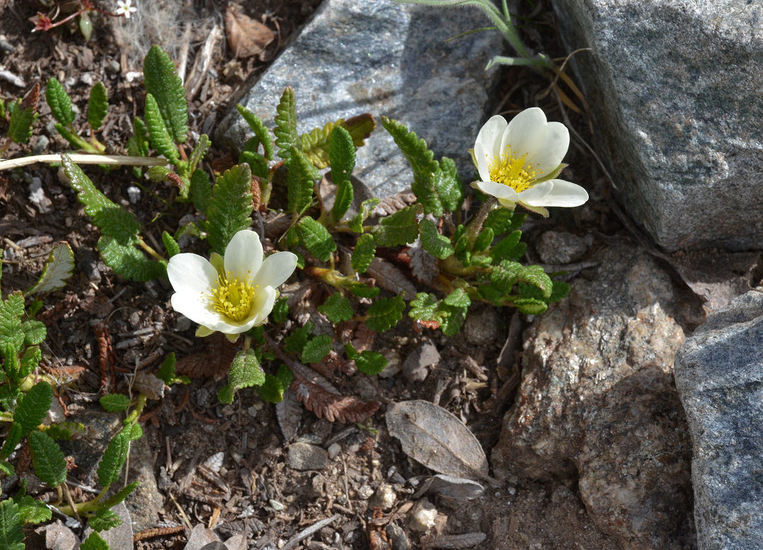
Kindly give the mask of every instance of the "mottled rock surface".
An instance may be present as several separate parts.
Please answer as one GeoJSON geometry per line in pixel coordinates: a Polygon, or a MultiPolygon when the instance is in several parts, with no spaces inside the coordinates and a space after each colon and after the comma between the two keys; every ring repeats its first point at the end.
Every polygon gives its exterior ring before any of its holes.
{"type": "Polygon", "coordinates": [[[763,549],[763,436],[761,429],[763,418],[763,289],[758,288],[737,298],[725,309],[710,316],[683,345],[676,360],[676,381],[686,413],[693,442],[692,473],[695,501],[694,514],[699,545],[703,549],[763,549]]]}
{"type": "MultiPolygon", "coordinates": [[[[450,156],[457,161],[463,177],[470,177],[474,169],[466,149],[472,146],[485,112],[495,72],[485,73],[484,68],[489,59],[503,48],[502,37],[496,32],[475,33],[451,41],[447,40],[486,24],[484,17],[478,9],[440,9],[402,5],[390,0],[326,0],[293,44],[289,46],[240,102],[272,126],[276,106],[284,88],[291,85],[296,91],[299,131],[306,132],[333,120],[370,112],[376,117],[384,115],[400,120],[427,141],[436,154],[450,156]]],[[[410,169],[388,134],[380,126],[358,153],[355,175],[378,196],[390,195],[407,188],[412,180],[410,169]]],[[[237,112],[233,111],[220,125],[217,138],[240,147],[250,134],[237,112]]]]}
{"type": "Polygon", "coordinates": [[[672,379],[674,357],[684,339],[683,329],[674,317],[682,314],[686,297],[654,259],[626,242],[599,251],[593,258],[601,263],[592,275],[573,280],[570,298],[534,321],[525,336],[522,379],[515,407],[506,416],[501,437],[492,454],[495,476],[513,475],[521,478],[577,480],[581,497],[595,526],[616,540],[621,548],[677,549],[692,546],[691,522],[690,443],[686,422],[672,379]]]}
{"type": "Polygon", "coordinates": [[[596,123],[599,154],[609,164],[619,198],[631,214],[664,247],[672,249],[715,245],[738,250],[758,247],[763,238],[763,219],[758,206],[763,190],[763,125],[763,103],[759,96],[763,83],[763,3],[746,0],[553,0],[561,32],[569,51],[587,47],[593,49],[572,59],[596,123]]]}

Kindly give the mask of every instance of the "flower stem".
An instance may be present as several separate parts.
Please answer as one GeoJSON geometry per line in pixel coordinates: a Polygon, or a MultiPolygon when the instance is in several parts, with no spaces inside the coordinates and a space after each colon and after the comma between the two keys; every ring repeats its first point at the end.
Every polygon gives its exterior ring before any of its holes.
{"type": "Polygon", "coordinates": [[[139,236],[138,239],[138,243],[143,250],[147,252],[151,257],[158,261],[166,261],[166,259],[157,252],[154,248],[149,245],[139,236]]]}
{"type": "Polygon", "coordinates": [[[485,203],[483,203],[478,212],[471,222],[470,221],[467,227],[467,234],[470,245],[472,245],[481,231],[485,221],[490,213],[497,203],[497,201],[494,197],[490,197],[485,203]]]}
{"type": "MultiPolygon", "coordinates": [[[[112,155],[88,154],[75,154],[68,154],[73,163],[80,164],[96,164],[110,166],[152,166],[167,165],[168,161],[164,159],[149,157],[112,155]]],[[[48,154],[44,155],[37,155],[5,160],[0,160],[0,171],[7,170],[39,163],[47,163],[49,164],[62,162],[62,155],[58,154],[48,154]]]]}

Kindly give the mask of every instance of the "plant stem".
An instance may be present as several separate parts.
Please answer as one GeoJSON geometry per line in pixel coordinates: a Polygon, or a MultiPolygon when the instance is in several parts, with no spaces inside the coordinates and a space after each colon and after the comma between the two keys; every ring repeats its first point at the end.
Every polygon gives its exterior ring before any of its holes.
{"type": "Polygon", "coordinates": [[[467,234],[470,245],[473,244],[482,229],[484,223],[491,210],[495,207],[497,201],[494,197],[490,197],[485,203],[483,203],[475,217],[467,226],[467,234]]]}
{"type": "MultiPolygon", "coordinates": [[[[114,155],[80,154],[74,153],[68,155],[72,162],[79,164],[94,164],[110,166],[154,166],[167,165],[168,161],[164,159],[149,157],[114,155]]],[[[39,163],[47,163],[49,164],[62,162],[62,155],[58,154],[49,154],[45,155],[37,155],[5,160],[0,160],[0,171],[7,170],[39,163]]]]}
{"type": "Polygon", "coordinates": [[[139,236],[138,239],[138,243],[141,247],[145,251],[153,258],[158,261],[166,261],[166,259],[162,256],[153,248],[149,245],[139,236]]]}

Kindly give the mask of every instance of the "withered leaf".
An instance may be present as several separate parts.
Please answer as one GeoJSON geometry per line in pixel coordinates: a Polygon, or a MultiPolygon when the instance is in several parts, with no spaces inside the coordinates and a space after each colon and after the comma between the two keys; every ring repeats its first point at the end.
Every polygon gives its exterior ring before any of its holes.
{"type": "Polygon", "coordinates": [[[413,276],[421,282],[426,284],[431,285],[434,281],[439,272],[437,260],[424,249],[419,238],[407,249],[407,253],[410,259],[410,266],[413,276]]]}
{"type": "Polygon", "coordinates": [[[228,369],[237,351],[236,347],[232,344],[219,332],[206,337],[206,349],[202,352],[183,357],[178,360],[176,366],[176,373],[186,375],[195,378],[210,378],[221,379],[227,375],[228,369]]]}
{"type": "Polygon", "coordinates": [[[228,44],[234,57],[239,58],[245,58],[257,55],[261,61],[265,60],[266,54],[265,48],[275,39],[275,33],[265,25],[251,18],[244,13],[241,6],[232,3],[227,6],[225,17],[225,28],[228,44]]]}
{"type": "Polygon", "coordinates": [[[277,419],[283,435],[286,442],[290,442],[296,439],[302,415],[302,408],[296,398],[294,392],[287,388],[283,395],[283,399],[275,405],[277,419]]]}
{"type": "Polygon", "coordinates": [[[470,500],[481,496],[484,492],[484,487],[480,484],[474,481],[462,478],[458,478],[441,474],[433,476],[423,483],[412,498],[417,499],[426,494],[433,494],[438,496],[442,496],[457,500],[470,500]]]}
{"type": "Polygon", "coordinates": [[[382,198],[372,212],[372,216],[384,216],[393,214],[415,203],[417,198],[413,192],[409,191],[403,191],[396,194],[382,198]]]}
{"type": "Polygon", "coordinates": [[[479,442],[469,429],[455,416],[443,408],[422,399],[395,403],[386,412],[386,423],[390,434],[400,440],[404,453],[434,471],[451,476],[470,479],[479,478],[488,479],[488,464],[486,456],[479,442]]]}

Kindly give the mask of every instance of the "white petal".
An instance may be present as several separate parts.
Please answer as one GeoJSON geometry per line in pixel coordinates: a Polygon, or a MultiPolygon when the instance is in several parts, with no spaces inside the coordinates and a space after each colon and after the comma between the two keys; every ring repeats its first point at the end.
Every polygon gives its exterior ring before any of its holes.
{"type": "Polygon", "coordinates": [[[546,204],[544,201],[553,188],[552,179],[538,184],[530,188],[519,193],[519,201],[526,204],[542,206],[546,204]]]}
{"type": "Polygon", "coordinates": [[[474,148],[474,157],[476,161],[479,175],[483,181],[490,181],[489,166],[492,159],[482,143],[483,142],[477,141],[474,148]]]}
{"type": "Polygon", "coordinates": [[[236,233],[232,238],[226,248],[224,256],[224,264],[226,273],[231,273],[232,277],[242,280],[252,281],[262,264],[263,252],[262,245],[259,236],[254,231],[248,230],[243,230],[236,233]]]}
{"type": "Polygon", "coordinates": [[[567,152],[569,145],[570,139],[568,130],[564,124],[557,122],[549,122],[547,126],[547,130],[541,147],[528,156],[527,160],[536,171],[538,177],[546,176],[559,166],[567,152]]]}
{"type": "Polygon", "coordinates": [[[563,207],[575,207],[584,204],[589,198],[588,194],[584,188],[576,184],[564,180],[554,179],[544,183],[551,184],[553,187],[549,193],[537,202],[532,200],[527,201],[523,196],[522,201],[534,206],[563,207]]]}
{"type": "Polygon", "coordinates": [[[218,277],[217,271],[206,259],[198,255],[190,253],[181,253],[173,256],[169,261],[167,267],[167,274],[170,282],[174,290],[179,293],[200,294],[206,292],[215,285],[218,277]]]}
{"type": "Polygon", "coordinates": [[[516,156],[521,156],[527,154],[529,159],[535,157],[542,147],[544,142],[547,130],[546,116],[540,108],[534,107],[524,110],[515,116],[509,123],[502,137],[501,151],[505,151],[509,147],[511,147],[512,154],[516,156]]]}
{"type": "Polygon", "coordinates": [[[182,314],[197,324],[212,328],[212,326],[221,320],[220,314],[210,308],[210,302],[208,297],[199,293],[178,292],[172,295],[171,300],[171,304],[174,310],[182,314]]]}
{"type": "Polygon", "coordinates": [[[266,322],[268,316],[273,309],[277,293],[273,287],[268,286],[257,290],[259,290],[259,292],[255,298],[255,304],[253,310],[257,311],[256,315],[252,320],[252,326],[258,326],[266,322]]]}
{"type": "Polygon", "coordinates": [[[488,120],[482,127],[479,132],[475,144],[475,151],[478,144],[481,144],[485,152],[492,157],[500,154],[500,145],[501,137],[507,125],[506,119],[499,115],[495,115],[488,120]]]}
{"type": "Polygon", "coordinates": [[[490,181],[479,181],[474,184],[484,193],[499,199],[504,199],[516,201],[518,196],[514,189],[508,186],[490,181]]]}
{"type": "Polygon", "coordinates": [[[285,282],[291,276],[295,269],[297,264],[297,256],[291,252],[285,251],[283,252],[277,252],[267,257],[262,264],[254,279],[254,284],[264,287],[271,287],[276,288],[285,282]]]}

